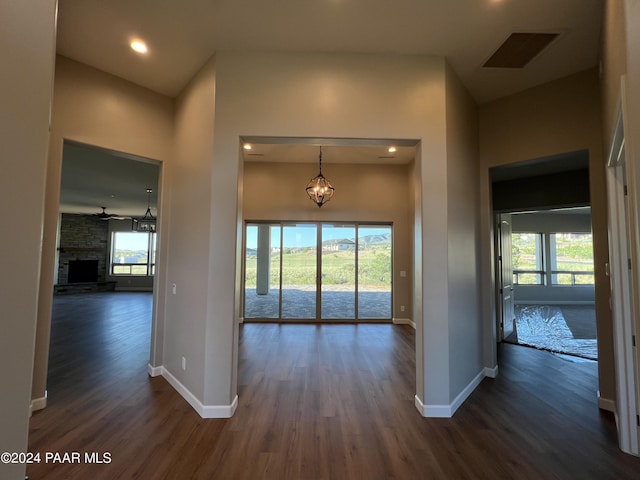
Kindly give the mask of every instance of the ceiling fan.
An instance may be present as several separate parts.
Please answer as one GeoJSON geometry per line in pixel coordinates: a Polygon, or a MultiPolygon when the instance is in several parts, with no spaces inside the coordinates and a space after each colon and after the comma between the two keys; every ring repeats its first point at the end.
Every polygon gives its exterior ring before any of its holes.
{"type": "Polygon", "coordinates": [[[108,207],[99,207],[102,208],[102,212],[98,213],[94,213],[93,216],[95,216],[101,219],[102,220],[108,220],[112,219],[119,220],[124,220],[132,218],[130,217],[121,216],[114,214],[110,214],[106,213],[106,208],[108,207]]]}

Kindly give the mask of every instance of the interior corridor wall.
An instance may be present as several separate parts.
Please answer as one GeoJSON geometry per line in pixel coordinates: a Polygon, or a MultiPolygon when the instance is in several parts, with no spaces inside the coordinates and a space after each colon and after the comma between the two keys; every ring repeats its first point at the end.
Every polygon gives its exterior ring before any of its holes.
{"type": "MultiPolygon", "coordinates": [[[[453,402],[458,394],[475,381],[483,370],[483,353],[484,349],[480,294],[477,285],[481,284],[480,267],[480,239],[478,165],[478,111],[476,103],[451,68],[447,66],[446,77],[446,113],[447,163],[448,253],[449,327],[450,396],[449,403],[453,402]],[[461,297],[455,292],[466,292],[461,297]]],[[[495,364],[485,365],[491,369],[495,364]]]]}
{"type": "MultiPolygon", "coordinates": [[[[455,255],[455,248],[448,244],[447,147],[445,81],[445,63],[442,58],[423,56],[303,54],[244,54],[223,52],[216,55],[216,103],[213,164],[212,215],[219,228],[212,230],[211,247],[218,252],[213,266],[217,273],[211,284],[211,302],[218,304],[209,323],[217,327],[211,330],[212,337],[230,341],[231,337],[225,323],[230,323],[237,283],[229,279],[236,270],[236,252],[239,246],[239,235],[233,234],[229,221],[233,216],[236,227],[242,223],[242,206],[233,201],[234,193],[228,186],[239,179],[240,136],[328,138],[362,138],[415,139],[420,141],[419,169],[421,229],[420,236],[425,241],[416,243],[421,248],[422,274],[417,280],[422,285],[423,319],[417,321],[417,358],[421,358],[422,338],[449,338],[449,293],[446,278],[449,255],[455,255]]],[[[449,350],[438,345],[429,352],[434,361],[419,362],[417,369],[417,393],[425,405],[450,404],[451,398],[450,379],[449,358],[449,350]],[[425,378],[429,378],[429,389],[425,385],[425,378]]],[[[475,299],[477,284],[463,283],[464,289],[455,293],[458,298],[468,295],[475,299]]],[[[461,362],[477,362],[462,355],[461,362]]],[[[243,189],[241,176],[238,188],[243,189]]]]}
{"type": "MultiPolygon", "coordinates": [[[[615,399],[613,360],[613,343],[609,305],[609,283],[605,266],[608,261],[607,204],[604,168],[599,78],[596,69],[591,69],[480,106],[480,177],[482,218],[483,280],[483,297],[492,301],[483,307],[485,335],[495,337],[495,314],[493,266],[493,230],[491,214],[491,199],[489,171],[491,167],[584,150],[589,151],[589,174],[595,273],[595,292],[598,338],[598,348],[599,388],[601,400],[607,403],[615,399]]],[[[495,358],[495,347],[492,352],[485,352],[495,358]]]]}
{"type": "MultiPolygon", "coordinates": [[[[218,378],[219,383],[225,386],[217,388],[217,396],[205,398],[205,384],[209,376],[205,357],[207,348],[206,339],[208,320],[212,313],[207,306],[211,288],[209,281],[211,256],[218,255],[218,251],[210,249],[209,240],[213,223],[211,201],[215,89],[216,83],[215,58],[211,58],[201,69],[176,99],[175,132],[175,162],[168,168],[171,186],[171,209],[168,229],[170,238],[167,281],[176,288],[175,293],[171,290],[165,300],[166,310],[162,366],[204,406],[229,406],[232,401],[229,374],[218,378]],[[182,360],[183,356],[186,364],[183,369],[182,360]]],[[[223,355],[215,363],[220,371],[231,370],[231,363],[227,362],[223,364],[223,355]]],[[[233,319],[231,314],[227,320],[232,323],[233,319]]]]}
{"type": "MultiPolygon", "coordinates": [[[[44,215],[44,192],[55,44],[55,18],[57,2],[53,0],[35,0],[30,2],[4,2],[1,8],[3,25],[0,31],[0,57],[3,63],[3,71],[0,77],[0,103],[2,107],[2,125],[0,129],[0,143],[2,147],[0,185],[0,217],[5,226],[0,241],[0,263],[7,274],[0,279],[0,315],[2,326],[0,337],[0,363],[5,366],[3,370],[0,417],[0,452],[27,452],[29,413],[40,271],[42,236],[41,220],[44,215]]],[[[0,462],[0,479],[25,478],[25,465],[0,462]]]]}
{"type": "MultiPolygon", "coordinates": [[[[63,149],[65,139],[71,141],[164,162],[170,161],[172,151],[173,121],[173,100],[116,77],[61,56],[56,56],[52,116],[47,172],[41,283],[38,304],[38,321],[32,395],[35,402],[43,406],[45,397],[54,274],[63,149]]],[[[159,213],[158,268],[159,275],[155,279],[156,299],[164,297],[164,283],[159,281],[165,268],[166,254],[162,249],[166,236],[162,227],[164,217],[162,196],[164,192],[162,168],[161,169],[159,213]]],[[[162,326],[163,309],[155,305],[156,325],[162,326]]]]}

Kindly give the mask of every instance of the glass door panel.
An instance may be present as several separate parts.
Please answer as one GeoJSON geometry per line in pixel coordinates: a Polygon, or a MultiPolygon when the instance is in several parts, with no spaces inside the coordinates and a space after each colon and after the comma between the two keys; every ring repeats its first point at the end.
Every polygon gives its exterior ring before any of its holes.
{"type": "Polygon", "coordinates": [[[321,319],[356,319],[356,314],[356,247],[356,230],[354,225],[338,225],[322,224],[321,282],[321,319]]]}
{"type": "Polygon", "coordinates": [[[281,244],[281,229],[279,224],[272,225],[266,224],[248,224],[246,228],[245,269],[245,285],[244,318],[279,318],[280,302],[280,266],[281,244]]]}
{"type": "Polygon", "coordinates": [[[392,243],[392,226],[358,226],[358,319],[391,319],[392,291],[392,243]]]}
{"type": "Polygon", "coordinates": [[[304,320],[388,320],[392,318],[392,227],[387,225],[330,224],[314,223],[297,224],[266,223],[251,223],[246,226],[245,239],[244,318],[304,320]]]}
{"type": "Polygon", "coordinates": [[[283,235],[281,268],[282,282],[282,288],[281,319],[310,319],[314,321],[317,317],[316,299],[317,271],[317,238],[318,228],[316,224],[298,224],[296,225],[284,225],[282,229],[283,235]]]}

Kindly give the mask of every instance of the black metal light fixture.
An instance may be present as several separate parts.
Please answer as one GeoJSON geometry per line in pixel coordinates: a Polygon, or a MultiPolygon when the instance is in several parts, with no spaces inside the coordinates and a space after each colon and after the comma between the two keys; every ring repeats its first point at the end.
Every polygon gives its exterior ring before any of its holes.
{"type": "Polygon", "coordinates": [[[148,207],[143,217],[137,218],[132,218],[132,230],[142,232],[156,232],[156,218],[151,214],[150,205],[150,196],[152,192],[152,188],[147,188],[146,190],[148,197],[148,207]]]}
{"type": "Polygon", "coordinates": [[[306,188],[306,191],[310,199],[316,203],[319,208],[326,203],[331,200],[335,189],[331,184],[322,174],[322,148],[320,145],[319,162],[319,174],[311,180],[306,188]]]}

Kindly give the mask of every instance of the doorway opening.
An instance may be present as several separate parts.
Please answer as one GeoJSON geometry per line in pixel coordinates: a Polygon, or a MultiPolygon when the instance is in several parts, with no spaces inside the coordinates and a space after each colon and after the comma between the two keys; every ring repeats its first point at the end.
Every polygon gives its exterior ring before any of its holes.
{"type": "MultiPolygon", "coordinates": [[[[63,148],[52,320],[49,347],[52,355],[56,355],[55,365],[72,365],[83,345],[92,343],[121,344],[121,338],[134,334],[126,331],[135,325],[136,335],[127,345],[135,341],[135,348],[123,349],[118,355],[118,363],[127,358],[133,362],[148,360],[152,325],[155,320],[155,284],[157,247],[155,221],[158,216],[158,198],[160,163],[152,160],[65,140],[63,148]],[[139,231],[136,220],[144,216],[148,208],[153,213],[154,221],[146,231],[139,231]],[[67,331],[72,325],[75,332],[72,340],[67,331]],[[60,361],[60,357],[69,357],[69,362],[60,361]]],[[[51,365],[47,377],[62,389],[67,377],[71,378],[79,367],[73,365],[67,373],[51,365]]],[[[96,348],[96,357],[83,358],[82,363],[100,362],[100,348],[96,348]]],[[[104,355],[111,354],[113,349],[106,349],[104,355]]]]}
{"type": "Polygon", "coordinates": [[[503,295],[503,341],[593,360],[598,359],[595,307],[593,244],[589,207],[504,214],[500,214],[500,248],[502,289],[506,291],[503,295]]]}
{"type": "Polygon", "coordinates": [[[244,320],[335,321],[392,321],[392,225],[351,222],[307,222],[303,223],[281,222],[247,222],[245,228],[244,269],[244,320]]]}

